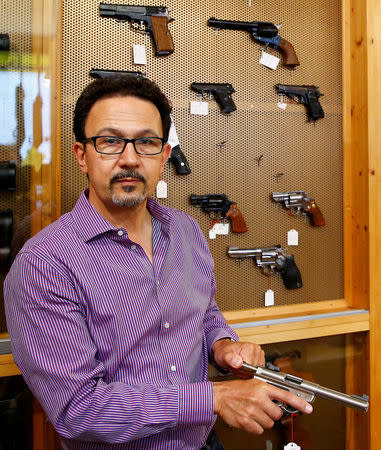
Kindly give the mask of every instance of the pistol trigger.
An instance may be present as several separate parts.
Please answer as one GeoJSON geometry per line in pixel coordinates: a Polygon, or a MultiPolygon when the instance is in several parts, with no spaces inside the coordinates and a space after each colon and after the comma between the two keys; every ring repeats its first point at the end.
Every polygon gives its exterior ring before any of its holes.
{"type": "Polygon", "coordinates": [[[284,403],[275,401],[276,404],[282,409],[283,413],[283,415],[296,415],[300,414],[300,411],[294,408],[289,405],[285,404],[284,403]]]}

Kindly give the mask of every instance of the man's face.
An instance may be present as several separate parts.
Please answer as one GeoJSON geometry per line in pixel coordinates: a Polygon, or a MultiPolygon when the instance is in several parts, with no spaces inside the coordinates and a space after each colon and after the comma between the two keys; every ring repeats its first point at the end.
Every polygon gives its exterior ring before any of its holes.
{"type": "MultiPolygon", "coordinates": [[[[105,155],[97,153],[91,141],[85,145],[77,142],[74,145],[74,151],[82,172],[88,175],[89,181],[89,200],[101,213],[106,209],[111,210],[117,207],[133,207],[143,203],[152,195],[160,178],[165,163],[170,155],[171,147],[166,143],[161,154],[152,156],[140,156],[135,152],[132,143],[128,143],[123,153],[119,155],[105,155]]],[[[163,137],[162,123],[159,111],[154,104],[149,101],[132,96],[124,96],[101,99],[94,104],[89,113],[85,125],[85,138],[102,135],[132,138],[151,136],[152,137],[163,137]]]]}

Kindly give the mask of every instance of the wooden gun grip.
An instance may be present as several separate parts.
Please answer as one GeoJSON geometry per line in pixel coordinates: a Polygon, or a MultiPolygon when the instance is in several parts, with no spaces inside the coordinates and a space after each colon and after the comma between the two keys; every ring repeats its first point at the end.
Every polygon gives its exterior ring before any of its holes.
{"type": "Polygon", "coordinates": [[[248,231],[244,218],[242,214],[238,208],[237,203],[232,203],[229,210],[226,214],[227,217],[231,220],[233,233],[234,232],[239,233],[242,233],[248,231]]]}
{"type": "Polygon", "coordinates": [[[316,201],[311,201],[309,205],[309,211],[308,211],[310,215],[311,223],[314,226],[324,226],[325,224],[325,220],[323,215],[320,209],[315,202],[316,201]]]}
{"type": "Polygon", "coordinates": [[[152,34],[154,42],[156,49],[156,55],[168,55],[173,53],[174,49],[173,40],[168,28],[168,18],[164,16],[154,16],[151,18],[152,28],[152,34]]]}
{"type": "Polygon", "coordinates": [[[285,60],[284,64],[292,68],[296,66],[300,65],[300,63],[298,59],[294,49],[291,43],[283,38],[281,38],[280,41],[279,46],[281,50],[284,55],[285,60]]]}

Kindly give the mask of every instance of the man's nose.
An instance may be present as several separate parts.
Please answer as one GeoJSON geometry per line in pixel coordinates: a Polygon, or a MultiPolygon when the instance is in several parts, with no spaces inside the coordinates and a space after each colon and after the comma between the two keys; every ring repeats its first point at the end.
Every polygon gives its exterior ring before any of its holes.
{"type": "Polygon", "coordinates": [[[119,156],[119,165],[135,166],[139,164],[140,162],[140,157],[136,152],[134,146],[132,142],[128,142],[123,152],[119,156]]]}

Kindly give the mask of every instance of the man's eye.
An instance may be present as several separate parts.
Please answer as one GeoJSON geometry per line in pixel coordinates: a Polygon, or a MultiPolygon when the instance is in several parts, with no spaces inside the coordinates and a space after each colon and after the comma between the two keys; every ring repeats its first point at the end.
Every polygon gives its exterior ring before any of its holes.
{"type": "Polygon", "coordinates": [[[114,145],[119,143],[121,141],[117,138],[109,137],[104,139],[104,143],[106,143],[108,145],[114,145]]]}
{"type": "Polygon", "coordinates": [[[137,140],[137,143],[143,145],[151,145],[153,143],[152,139],[148,138],[141,138],[137,140]]]}

